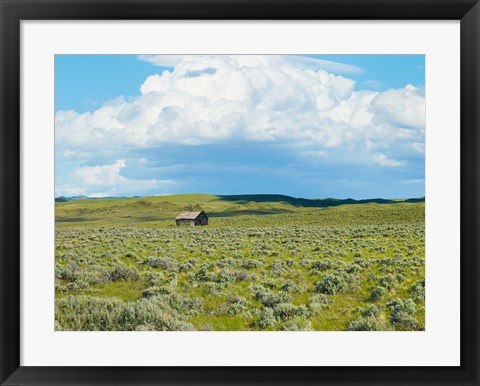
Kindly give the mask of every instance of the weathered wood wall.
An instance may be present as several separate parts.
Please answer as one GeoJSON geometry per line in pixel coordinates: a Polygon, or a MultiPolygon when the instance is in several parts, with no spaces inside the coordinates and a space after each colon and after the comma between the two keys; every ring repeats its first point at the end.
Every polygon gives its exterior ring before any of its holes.
{"type": "Polygon", "coordinates": [[[176,221],[176,225],[194,226],[195,224],[195,220],[185,219],[177,219],[176,221]]]}
{"type": "Polygon", "coordinates": [[[196,218],[195,223],[195,225],[208,225],[208,217],[203,213],[202,213],[196,218]]]}

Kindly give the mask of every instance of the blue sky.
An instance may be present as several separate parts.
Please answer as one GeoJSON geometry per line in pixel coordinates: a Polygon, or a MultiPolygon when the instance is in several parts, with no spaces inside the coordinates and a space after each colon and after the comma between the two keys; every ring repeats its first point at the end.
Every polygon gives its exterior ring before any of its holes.
{"type": "Polygon", "coordinates": [[[180,193],[238,194],[273,193],[309,198],[335,197],[340,198],[385,198],[418,197],[424,195],[425,68],[423,55],[349,55],[261,56],[93,55],[55,55],[55,71],[56,195],[119,196],[175,194],[180,193]]]}

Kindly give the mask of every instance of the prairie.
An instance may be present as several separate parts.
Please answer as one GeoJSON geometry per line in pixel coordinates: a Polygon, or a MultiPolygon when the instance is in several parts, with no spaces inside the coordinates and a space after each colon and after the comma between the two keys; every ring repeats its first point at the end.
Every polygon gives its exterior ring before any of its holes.
{"type": "Polygon", "coordinates": [[[425,287],[424,200],[355,202],[338,200],[304,200],[272,195],[242,196],[177,195],[160,197],[84,199],[56,203],[55,265],[56,330],[399,330],[423,330],[425,322],[425,287]],[[172,219],[180,212],[202,208],[209,216],[209,225],[204,227],[177,227],[172,219]]]}

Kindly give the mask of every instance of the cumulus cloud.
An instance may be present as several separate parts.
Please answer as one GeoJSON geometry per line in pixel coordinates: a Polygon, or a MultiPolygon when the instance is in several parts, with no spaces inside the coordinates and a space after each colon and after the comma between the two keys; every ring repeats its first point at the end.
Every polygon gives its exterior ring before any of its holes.
{"type": "Polygon", "coordinates": [[[120,170],[125,167],[125,160],[117,160],[114,164],[108,165],[85,167],[78,168],[72,173],[72,177],[78,180],[82,185],[93,186],[99,186],[123,184],[128,180],[120,174],[120,170]]]}
{"type": "Polygon", "coordinates": [[[147,179],[147,180],[125,178],[121,172],[127,166],[125,160],[118,160],[112,164],[80,167],[75,169],[65,178],[60,178],[59,182],[56,186],[56,197],[61,195],[68,196],[86,194],[92,197],[101,197],[117,195],[126,195],[140,191],[148,191],[152,194],[159,194],[164,193],[166,189],[174,185],[174,181],[170,180],[147,179]]]}
{"type": "Polygon", "coordinates": [[[379,122],[387,122],[396,125],[409,127],[417,129],[423,129],[425,125],[425,97],[423,88],[417,88],[412,85],[408,85],[402,89],[391,89],[378,94],[372,101],[372,107],[376,117],[379,122]]]}
{"type": "MultiPolygon", "coordinates": [[[[139,59],[170,69],[148,77],[140,87],[141,96],[127,100],[121,97],[108,102],[92,112],[58,111],[55,116],[56,148],[76,152],[87,148],[92,151],[102,149],[156,147],[167,144],[198,145],[223,143],[272,142],[289,144],[294,148],[322,156],[328,148],[364,154],[362,158],[383,166],[401,166],[403,162],[394,160],[389,152],[400,144],[409,144],[412,153],[417,153],[424,141],[425,109],[424,89],[411,86],[381,92],[370,90],[354,91],[356,82],[346,76],[335,75],[331,72],[355,73],[362,70],[357,67],[298,56],[241,55],[237,56],[206,56],[142,55],[139,59]]],[[[120,171],[123,167],[119,162],[77,172],[77,178],[87,178],[89,182],[97,182],[97,175],[122,183],[120,171]]]]}

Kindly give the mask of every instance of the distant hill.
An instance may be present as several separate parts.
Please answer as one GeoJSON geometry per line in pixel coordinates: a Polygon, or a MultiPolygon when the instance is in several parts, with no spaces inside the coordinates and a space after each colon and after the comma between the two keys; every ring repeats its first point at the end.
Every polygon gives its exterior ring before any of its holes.
{"type": "Polygon", "coordinates": [[[412,198],[401,200],[394,200],[378,198],[369,199],[355,200],[350,198],[344,199],[327,198],[323,199],[312,199],[296,198],[284,195],[257,194],[259,195],[230,195],[218,196],[220,199],[240,203],[247,203],[252,201],[257,202],[283,202],[288,203],[297,207],[326,207],[350,204],[364,204],[368,203],[387,204],[392,204],[402,202],[424,202],[426,198],[412,198]]]}
{"type": "Polygon", "coordinates": [[[226,217],[242,215],[260,215],[290,213],[307,210],[309,208],[325,208],[343,205],[374,204],[386,204],[395,205],[403,203],[413,203],[424,202],[424,198],[397,199],[393,200],[380,198],[360,200],[327,198],[323,199],[312,199],[296,198],[284,195],[257,194],[251,195],[225,195],[189,194],[181,194],[168,196],[95,198],[75,197],[56,197],[55,221],[66,222],[111,221],[119,222],[142,221],[154,221],[172,219],[180,212],[204,209],[210,217],[226,217]]]}
{"type": "MultiPolygon", "coordinates": [[[[55,202],[62,202],[78,200],[90,199],[94,200],[94,199],[117,198],[129,198],[131,197],[123,196],[118,196],[98,197],[89,197],[84,195],[81,195],[77,196],[72,196],[68,197],[64,196],[60,196],[55,198],[55,202]]],[[[130,198],[139,198],[143,196],[141,196],[134,196],[130,198]]]]}

